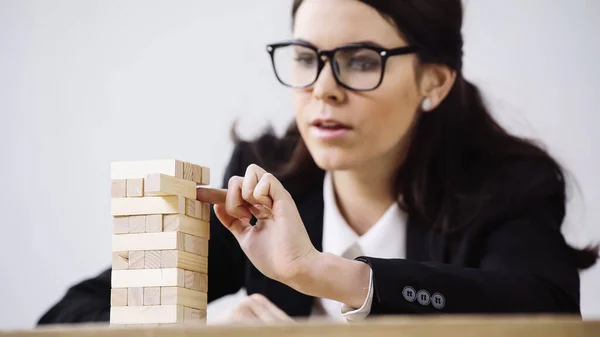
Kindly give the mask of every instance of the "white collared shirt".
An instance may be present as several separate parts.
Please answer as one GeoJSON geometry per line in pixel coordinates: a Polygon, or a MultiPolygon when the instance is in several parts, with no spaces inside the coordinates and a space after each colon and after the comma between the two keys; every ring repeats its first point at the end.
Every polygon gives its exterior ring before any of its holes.
{"type": "MultiPolygon", "coordinates": [[[[406,216],[396,203],[392,204],[377,222],[364,234],[360,236],[349,226],[338,209],[331,175],[327,171],[325,175],[323,192],[324,202],[323,235],[322,241],[323,251],[350,259],[360,256],[366,256],[378,258],[405,258],[406,236],[406,216]]],[[[368,295],[362,307],[357,309],[329,299],[317,298],[314,303],[311,317],[325,317],[337,321],[349,321],[362,319],[369,314],[373,295],[372,272],[368,295]]]]}

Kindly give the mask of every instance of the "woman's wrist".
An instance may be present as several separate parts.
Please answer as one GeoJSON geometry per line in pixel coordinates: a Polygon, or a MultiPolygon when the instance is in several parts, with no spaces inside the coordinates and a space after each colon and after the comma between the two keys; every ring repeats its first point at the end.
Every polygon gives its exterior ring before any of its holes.
{"type": "Polygon", "coordinates": [[[362,306],[368,294],[368,289],[370,282],[370,266],[360,261],[351,260],[328,253],[322,253],[317,251],[306,258],[296,277],[288,285],[298,291],[311,296],[331,299],[348,305],[352,307],[358,308],[362,306]]]}

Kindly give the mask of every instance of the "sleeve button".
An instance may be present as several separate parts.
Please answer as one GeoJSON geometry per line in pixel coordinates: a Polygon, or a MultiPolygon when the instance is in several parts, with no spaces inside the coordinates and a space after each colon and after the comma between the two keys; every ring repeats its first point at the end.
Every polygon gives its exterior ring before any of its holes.
{"type": "Polygon", "coordinates": [[[443,308],[445,305],[445,300],[444,296],[439,293],[435,293],[432,297],[431,301],[434,308],[438,309],[438,310],[443,308]]]}
{"type": "Polygon", "coordinates": [[[409,286],[408,286],[404,288],[402,292],[405,299],[409,302],[414,302],[416,298],[416,293],[415,289],[409,286]]]}

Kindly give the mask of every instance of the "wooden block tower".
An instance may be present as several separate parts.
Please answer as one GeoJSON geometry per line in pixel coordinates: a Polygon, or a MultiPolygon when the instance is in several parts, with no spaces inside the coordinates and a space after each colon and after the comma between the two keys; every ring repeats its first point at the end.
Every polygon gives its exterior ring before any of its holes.
{"type": "Polygon", "coordinates": [[[208,280],[207,276],[210,204],[196,201],[196,187],[210,184],[210,173],[209,168],[177,160],[156,160],[150,161],[115,162],[111,164],[111,213],[113,220],[112,255],[112,279],[110,326],[202,324],[206,323],[208,280]]]}

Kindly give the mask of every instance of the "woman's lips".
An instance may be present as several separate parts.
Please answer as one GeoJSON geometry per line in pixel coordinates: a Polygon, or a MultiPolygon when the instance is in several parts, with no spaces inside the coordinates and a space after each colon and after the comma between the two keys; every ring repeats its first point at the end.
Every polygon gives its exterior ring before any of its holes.
{"type": "Polygon", "coordinates": [[[330,119],[318,119],[311,122],[310,130],[313,136],[319,139],[324,140],[331,140],[340,138],[344,136],[351,131],[351,127],[336,120],[330,119]]]}

